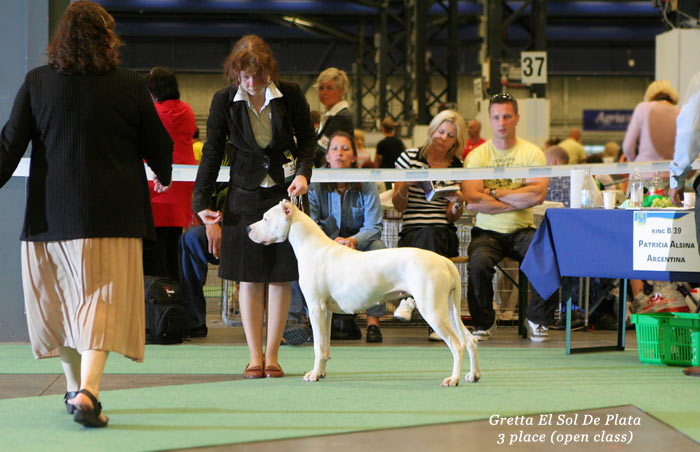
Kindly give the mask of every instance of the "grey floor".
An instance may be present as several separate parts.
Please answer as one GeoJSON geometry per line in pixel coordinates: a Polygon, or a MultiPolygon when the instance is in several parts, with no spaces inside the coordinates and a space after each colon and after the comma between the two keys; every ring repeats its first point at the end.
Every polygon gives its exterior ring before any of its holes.
{"type": "MultiPolygon", "coordinates": [[[[399,445],[411,444],[411,451],[460,450],[492,450],[502,447],[518,451],[581,450],[592,451],[605,450],[646,451],[653,450],[698,451],[698,444],[633,406],[628,406],[582,412],[577,414],[614,412],[643,417],[644,430],[635,431],[636,437],[630,446],[596,443],[590,440],[585,443],[563,446],[559,444],[528,444],[520,442],[514,446],[496,446],[497,434],[502,433],[506,442],[520,434],[517,427],[495,429],[485,421],[448,424],[315,437],[309,438],[196,448],[191,450],[212,451],[250,451],[254,452],[294,451],[361,450],[365,452],[399,450],[399,445]]],[[[444,347],[443,343],[429,342],[427,326],[420,319],[407,323],[398,322],[389,316],[382,321],[383,344],[367,344],[364,339],[364,322],[361,316],[357,321],[363,331],[363,339],[354,341],[333,341],[337,345],[365,347],[382,346],[411,346],[444,347]]],[[[101,389],[106,390],[225,381],[241,379],[241,375],[187,375],[169,374],[147,375],[124,375],[106,374],[103,379],[101,389]]],[[[0,399],[65,393],[65,380],[61,374],[37,374],[0,375],[0,399]]],[[[222,320],[218,305],[212,303],[208,317],[209,333],[207,337],[190,340],[189,344],[214,345],[242,345],[246,343],[242,327],[228,325],[222,320]]],[[[564,349],[565,336],[563,331],[551,331],[552,341],[542,344],[535,344],[517,335],[517,326],[499,325],[491,341],[479,343],[484,347],[552,347],[564,349]]],[[[616,331],[586,331],[574,333],[574,346],[581,348],[616,344],[616,331]]],[[[627,348],[637,348],[634,330],[626,333],[627,348]]],[[[529,428],[527,433],[538,433],[537,429],[529,428]]]]}

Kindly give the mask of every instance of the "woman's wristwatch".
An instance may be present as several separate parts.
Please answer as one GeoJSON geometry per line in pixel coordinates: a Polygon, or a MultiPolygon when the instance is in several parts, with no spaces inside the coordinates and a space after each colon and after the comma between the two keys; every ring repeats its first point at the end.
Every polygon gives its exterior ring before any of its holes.
{"type": "Polygon", "coordinates": [[[496,190],[493,188],[492,187],[489,191],[489,195],[494,198],[497,199],[498,199],[496,195],[496,190]]]}

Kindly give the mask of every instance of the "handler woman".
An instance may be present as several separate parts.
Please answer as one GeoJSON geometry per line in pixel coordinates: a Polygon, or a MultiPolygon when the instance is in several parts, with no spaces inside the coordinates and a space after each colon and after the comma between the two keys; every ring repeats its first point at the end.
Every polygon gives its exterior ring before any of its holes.
{"type": "Polygon", "coordinates": [[[290,282],[298,279],[297,263],[291,246],[287,241],[267,246],[251,242],[246,231],[247,226],[261,219],[264,212],[290,195],[298,196],[306,193],[311,174],[315,147],[315,135],[308,104],[299,85],[278,80],[277,64],[267,43],[256,35],[246,35],[236,43],[224,64],[224,72],[232,84],[214,95],[207,122],[207,139],[195,182],[193,201],[194,210],[205,225],[217,224],[223,218],[219,274],[221,278],[240,282],[240,309],[250,357],[243,374],[244,378],[280,377],[284,375],[278,361],[278,352],[288,312],[291,293],[290,282]],[[213,211],[209,204],[224,154],[227,138],[234,150],[230,173],[228,197],[223,212],[213,211]],[[267,318],[267,335],[265,351],[263,355],[263,318],[267,318]]]}

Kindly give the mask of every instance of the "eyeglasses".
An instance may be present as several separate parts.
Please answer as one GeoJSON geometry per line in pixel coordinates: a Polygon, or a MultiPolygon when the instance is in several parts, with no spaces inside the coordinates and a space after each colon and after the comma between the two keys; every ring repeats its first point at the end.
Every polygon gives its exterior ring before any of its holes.
{"type": "Polygon", "coordinates": [[[494,94],[490,99],[490,103],[496,103],[511,102],[515,100],[513,96],[509,93],[505,92],[501,92],[501,93],[494,94]]]}

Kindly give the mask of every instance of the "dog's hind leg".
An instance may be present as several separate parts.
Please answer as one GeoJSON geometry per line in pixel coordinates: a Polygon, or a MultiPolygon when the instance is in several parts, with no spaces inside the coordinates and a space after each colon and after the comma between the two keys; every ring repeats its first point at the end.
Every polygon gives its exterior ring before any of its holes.
{"type": "Polygon", "coordinates": [[[326,364],[327,360],[330,356],[330,329],[331,315],[325,304],[319,300],[312,300],[307,297],[307,304],[309,308],[309,316],[312,327],[314,342],[314,368],[305,374],[304,381],[316,381],[326,376],[326,364]]]}
{"type": "Polygon", "coordinates": [[[448,299],[449,303],[450,318],[451,322],[457,333],[463,345],[466,349],[469,355],[470,361],[470,370],[465,376],[465,382],[477,382],[480,377],[480,366],[479,362],[477,340],[464,325],[461,320],[460,304],[456,302],[455,294],[458,294],[462,291],[455,290],[451,291],[448,299]]]}
{"type": "Polygon", "coordinates": [[[466,373],[464,378],[466,382],[477,382],[480,378],[480,366],[478,352],[477,340],[467,329],[464,325],[462,325],[463,333],[465,337],[466,348],[469,355],[470,363],[470,371],[466,373]]]}
{"type": "Polygon", "coordinates": [[[446,378],[442,382],[442,386],[457,386],[460,380],[463,357],[465,349],[465,345],[461,337],[460,333],[456,331],[450,318],[451,314],[449,307],[447,305],[447,294],[439,290],[433,296],[433,309],[426,309],[426,306],[416,297],[416,303],[422,316],[439,336],[443,339],[452,353],[453,357],[453,367],[451,376],[446,378]]]}

